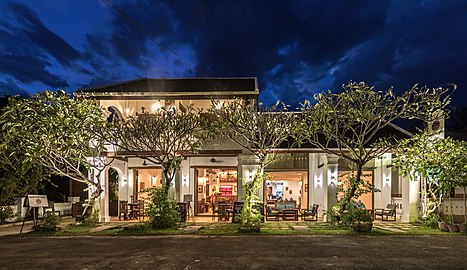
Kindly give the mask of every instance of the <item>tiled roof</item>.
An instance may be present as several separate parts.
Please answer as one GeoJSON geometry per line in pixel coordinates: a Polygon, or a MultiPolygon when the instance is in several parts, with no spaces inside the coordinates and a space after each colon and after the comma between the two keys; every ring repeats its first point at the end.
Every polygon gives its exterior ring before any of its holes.
{"type": "Polygon", "coordinates": [[[174,78],[162,79],[144,78],[102,86],[79,89],[75,92],[78,94],[103,93],[120,93],[149,92],[170,93],[191,92],[194,94],[197,92],[221,92],[258,91],[257,82],[255,77],[244,77],[242,78],[174,78]]]}

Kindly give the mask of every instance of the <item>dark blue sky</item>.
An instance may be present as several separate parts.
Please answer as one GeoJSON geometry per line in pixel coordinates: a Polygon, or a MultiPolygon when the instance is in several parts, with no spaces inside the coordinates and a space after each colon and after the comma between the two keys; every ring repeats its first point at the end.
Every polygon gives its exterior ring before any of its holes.
{"type": "Polygon", "coordinates": [[[144,77],[258,76],[262,102],[270,103],[279,98],[293,106],[317,92],[329,89],[339,90],[341,85],[351,80],[364,81],[382,89],[392,86],[403,91],[416,83],[433,86],[455,83],[459,86],[454,98],[456,104],[463,105],[467,98],[467,1],[412,1],[408,0],[328,1],[252,1],[191,1],[187,0],[153,1],[112,1],[160,41],[180,55],[181,59],[167,49],[156,44],[102,1],[94,0],[21,0],[1,2],[0,7],[0,95],[26,94],[49,89],[62,89],[73,91],[81,87],[93,86],[144,77]]]}

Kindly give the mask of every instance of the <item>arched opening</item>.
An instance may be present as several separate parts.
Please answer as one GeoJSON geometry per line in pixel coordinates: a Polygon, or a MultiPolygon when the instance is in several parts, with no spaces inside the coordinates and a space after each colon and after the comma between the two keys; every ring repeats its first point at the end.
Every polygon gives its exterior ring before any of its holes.
{"type": "Polygon", "coordinates": [[[109,114],[109,115],[107,119],[109,122],[113,122],[119,120],[123,120],[123,116],[119,109],[114,106],[109,106],[107,110],[108,110],[109,114]]]}
{"type": "Polygon", "coordinates": [[[112,216],[118,216],[118,211],[119,189],[119,181],[120,177],[118,172],[117,170],[113,168],[109,168],[108,175],[108,182],[109,188],[108,186],[109,194],[109,215],[112,216]]]}

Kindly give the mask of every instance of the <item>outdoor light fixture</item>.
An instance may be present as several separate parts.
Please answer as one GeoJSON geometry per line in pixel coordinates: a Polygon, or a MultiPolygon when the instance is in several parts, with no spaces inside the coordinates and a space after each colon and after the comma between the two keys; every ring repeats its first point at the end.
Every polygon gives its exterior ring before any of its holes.
{"type": "Polygon", "coordinates": [[[213,163],[217,162],[216,161],[216,159],[214,158],[212,158],[209,160],[213,163]]]}
{"type": "Polygon", "coordinates": [[[145,166],[147,165],[146,160],[144,160],[142,165],[145,166]]]}
{"type": "Polygon", "coordinates": [[[159,103],[154,103],[151,108],[152,108],[153,113],[154,112],[158,111],[161,107],[159,103]]]}

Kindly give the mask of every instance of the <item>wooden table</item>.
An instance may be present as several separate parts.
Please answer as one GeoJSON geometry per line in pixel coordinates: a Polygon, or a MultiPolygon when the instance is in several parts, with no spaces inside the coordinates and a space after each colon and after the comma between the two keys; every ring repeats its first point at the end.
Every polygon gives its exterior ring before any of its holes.
{"type": "Polygon", "coordinates": [[[298,221],[298,209],[283,209],[282,212],[282,220],[286,221],[287,220],[291,220],[298,221]]]}

